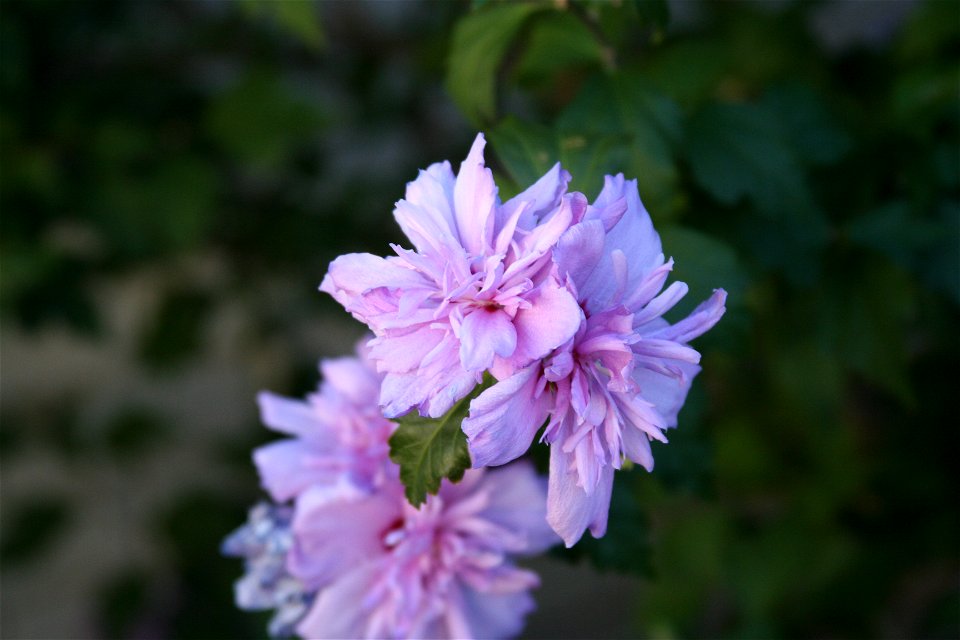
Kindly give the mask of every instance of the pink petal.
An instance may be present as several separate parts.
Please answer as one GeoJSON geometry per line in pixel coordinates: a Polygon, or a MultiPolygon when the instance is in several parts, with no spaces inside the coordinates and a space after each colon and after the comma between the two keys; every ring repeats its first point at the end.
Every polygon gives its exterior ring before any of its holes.
{"type": "Polygon", "coordinates": [[[325,421],[313,409],[310,405],[302,401],[287,398],[268,392],[260,392],[257,397],[262,422],[271,429],[284,433],[309,438],[311,442],[318,445],[333,446],[336,442],[336,434],[334,430],[328,427],[329,423],[325,421]]]}
{"type": "Polygon", "coordinates": [[[315,484],[329,484],[334,482],[340,471],[329,464],[325,466],[311,463],[316,461],[322,454],[321,450],[309,451],[302,441],[288,439],[272,443],[256,449],[253,455],[261,480],[262,485],[276,502],[284,502],[293,498],[315,484]]]}
{"type": "Polygon", "coordinates": [[[405,199],[397,203],[394,216],[406,235],[421,253],[436,254],[444,246],[459,246],[456,222],[453,213],[453,196],[455,177],[448,162],[434,164],[420,172],[416,180],[407,184],[405,199]]]}
{"type": "Polygon", "coordinates": [[[371,613],[360,604],[375,587],[382,574],[381,563],[373,561],[365,562],[361,560],[358,566],[329,586],[319,592],[310,610],[297,627],[298,634],[305,638],[339,640],[346,638],[360,638],[367,637],[367,625],[371,613]]]}
{"type": "Polygon", "coordinates": [[[602,537],[606,530],[614,470],[611,466],[603,465],[598,483],[592,494],[588,496],[584,490],[577,485],[578,475],[576,471],[570,469],[570,456],[562,451],[561,447],[556,444],[550,447],[551,451],[547,506],[547,520],[552,527],[563,539],[567,548],[572,547],[581,537],[588,527],[595,538],[602,537]]]}
{"type": "Polygon", "coordinates": [[[495,309],[477,308],[464,317],[460,329],[460,358],[464,368],[469,371],[484,371],[492,366],[495,354],[505,358],[512,355],[517,345],[517,332],[509,316],[503,310],[495,309]]]}
{"type": "Polygon", "coordinates": [[[536,290],[527,296],[530,307],[518,311],[514,319],[514,324],[517,334],[517,346],[515,359],[520,363],[525,363],[542,358],[574,336],[583,320],[583,313],[577,301],[569,289],[558,282],[554,277],[550,277],[536,290]]]}
{"type": "Polygon", "coordinates": [[[483,151],[486,142],[482,134],[478,134],[467,157],[462,164],[453,191],[454,213],[462,246],[471,254],[476,256],[483,255],[493,244],[494,219],[497,196],[497,190],[491,171],[484,166],[483,151]]]}
{"type": "Polygon", "coordinates": [[[321,588],[354,569],[358,564],[385,554],[381,533],[401,516],[401,502],[388,492],[365,496],[358,496],[353,500],[330,501],[322,492],[308,491],[299,497],[292,526],[295,542],[287,560],[288,570],[311,588],[321,588]]]}
{"type": "Polygon", "coordinates": [[[355,357],[345,357],[341,358],[322,360],[320,367],[325,385],[327,385],[348,401],[360,405],[375,403],[379,392],[379,377],[373,370],[371,365],[355,357]]]}
{"type": "Polygon", "coordinates": [[[471,402],[469,417],[463,421],[462,428],[467,437],[473,467],[480,467],[502,465],[522,455],[530,446],[537,431],[546,420],[549,409],[549,399],[547,394],[535,395],[539,374],[539,366],[533,365],[516,373],[511,377],[488,388],[471,402]]]}

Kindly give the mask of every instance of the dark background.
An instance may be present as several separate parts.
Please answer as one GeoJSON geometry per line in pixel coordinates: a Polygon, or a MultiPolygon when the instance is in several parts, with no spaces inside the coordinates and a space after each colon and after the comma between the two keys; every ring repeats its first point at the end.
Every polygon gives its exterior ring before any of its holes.
{"type": "Polygon", "coordinates": [[[705,363],[669,445],[656,447],[656,471],[619,473],[608,537],[535,562],[545,579],[528,632],[534,637],[958,637],[958,306],[960,302],[960,150],[958,146],[960,11],[954,2],[549,3],[518,22],[496,2],[4,2],[0,2],[0,261],[2,636],[12,638],[235,638],[264,636],[265,616],[236,611],[230,589],[242,563],[218,556],[218,544],[260,496],[249,451],[272,436],[258,424],[254,396],[262,388],[298,396],[316,385],[316,359],[348,353],[363,330],[316,288],[331,258],[348,251],[387,253],[387,242],[403,240],[389,213],[418,169],[445,158],[458,166],[478,128],[492,141],[489,156],[505,195],[561,157],[591,199],[605,170],[639,177],[642,194],[695,304],[718,285],[730,291],[729,315],[699,344],[705,363]]]}

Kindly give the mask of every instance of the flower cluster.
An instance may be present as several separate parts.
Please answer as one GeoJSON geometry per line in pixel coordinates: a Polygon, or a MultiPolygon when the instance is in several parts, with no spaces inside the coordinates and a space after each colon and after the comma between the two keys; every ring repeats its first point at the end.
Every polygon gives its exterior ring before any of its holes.
{"type": "Polygon", "coordinates": [[[609,175],[593,204],[581,193],[566,191],[571,176],[558,165],[523,192],[503,203],[483,158],[484,139],[481,133],[455,176],[448,162],[432,165],[407,186],[406,197],[397,203],[394,215],[415,250],[394,246],[395,257],[349,254],[334,260],[320,287],[374,332],[369,354],[384,377],[379,402],[386,416],[397,417],[414,408],[425,416],[440,417],[475,388],[487,371],[498,381],[471,402],[469,416],[463,423],[473,467],[500,466],[524,454],[543,425],[542,440],[551,446],[547,519],[569,547],[588,529],[598,538],[605,532],[614,472],[625,458],[652,470],[651,440],[666,441],[664,430],[674,426],[701,357],[687,343],[710,329],[725,312],[725,291],[718,290],[686,318],[672,325],[661,317],[687,293],[686,285],[678,281],[663,289],[673,263],[665,259],[658,236],[638,194],[636,182],[609,175]]]}
{"type": "Polygon", "coordinates": [[[634,182],[609,175],[595,201],[567,189],[571,176],[558,165],[517,196],[503,203],[483,158],[484,138],[479,135],[456,176],[448,162],[432,165],[408,185],[393,214],[414,248],[393,247],[395,256],[344,255],[332,262],[321,287],[374,332],[355,357],[322,362],[322,387],[303,402],[263,392],[258,398],[264,424],[289,436],[253,453],[264,487],[276,503],[255,506],[248,523],[225,541],[224,552],[246,558],[247,575],[236,584],[240,607],[276,609],[271,634],[297,633],[310,638],[383,637],[503,637],[517,634],[533,604],[528,591],[538,583],[536,575],[513,564],[515,556],[540,552],[561,539],[570,547],[589,529],[596,538],[605,533],[615,471],[628,459],[652,471],[651,440],[665,441],[699,369],[700,354],[687,344],[714,326],[724,313],[726,293],[720,289],[675,325],[662,318],[688,291],[681,281],[664,287],[672,269],[634,182]],[[549,481],[539,479],[528,462],[513,462],[527,451],[538,434],[550,448],[549,481]],[[412,410],[423,418],[403,419],[412,410]]]}
{"type": "Polygon", "coordinates": [[[494,471],[470,470],[459,484],[446,483],[418,510],[406,502],[397,469],[388,456],[388,439],[396,425],[382,416],[379,409],[380,380],[361,347],[359,357],[322,362],[323,384],[303,402],[265,393],[259,398],[263,421],[273,429],[294,436],[255,450],[254,457],[266,491],[281,505],[261,504],[252,509],[249,522],[224,541],[224,553],[246,558],[246,574],[236,585],[237,604],[244,609],[277,609],[269,630],[273,636],[295,632],[308,638],[340,638],[505,637],[517,634],[533,603],[528,591],[539,583],[536,574],[514,566],[513,557],[541,552],[559,540],[545,521],[546,483],[522,462],[494,471]]]}

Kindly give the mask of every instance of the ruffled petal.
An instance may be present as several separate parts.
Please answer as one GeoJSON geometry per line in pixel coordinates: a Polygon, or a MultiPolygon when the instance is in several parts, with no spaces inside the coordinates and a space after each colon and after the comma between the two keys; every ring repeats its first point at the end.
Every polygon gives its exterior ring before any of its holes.
{"type": "Polygon", "coordinates": [[[532,465],[526,461],[519,461],[513,464],[489,472],[484,476],[483,489],[489,493],[490,501],[481,514],[484,518],[502,526],[509,531],[523,535],[526,539],[526,547],[515,551],[527,554],[538,554],[561,541],[546,520],[546,496],[547,488],[545,479],[537,475],[532,465]]]}
{"type": "Polygon", "coordinates": [[[458,625],[451,625],[448,629],[449,637],[456,638],[470,637],[482,639],[515,637],[523,630],[525,616],[536,608],[533,598],[526,590],[508,593],[482,593],[469,588],[462,588],[459,605],[457,613],[465,619],[470,635],[466,637],[455,632],[458,625]]]}
{"type": "Polygon", "coordinates": [[[297,632],[304,638],[337,640],[366,637],[370,611],[363,606],[363,601],[374,588],[381,575],[380,562],[365,562],[361,559],[359,565],[327,587],[319,592],[313,605],[310,610],[297,627],[297,632]]]}
{"type": "Polygon", "coordinates": [[[336,481],[339,470],[331,465],[323,465],[320,461],[322,454],[319,450],[312,451],[306,447],[302,441],[288,439],[266,445],[255,450],[253,455],[261,480],[262,485],[276,502],[282,503],[295,497],[311,486],[317,484],[327,485],[336,481]]]}
{"type": "Polygon", "coordinates": [[[725,312],[725,303],[727,295],[724,289],[717,289],[710,298],[702,303],[686,318],[675,324],[651,333],[649,337],[685,343],[698,337],[710,329],[718,322],[725,312]]]}
{"type": "Polygon", "coordinates": [[[550,407],[547,394],[535,395],[540,367],[533,365],[516,373],[511,377],[492,386],[471,402],[469,417],[463,421],[462,428],[467,437],[473,467],[494,466],[504,464],[522,455],[530,446],[537,431],[545,422],[550,407]]]}
{"type": "Polygon", "coordinates": [[[528,296],[529,308],[519,310],[514,319],[517,335],[517,346],[515,359],[519,367],[546,356],[554,349],[562,345],[575,335],[583,320],[583,312],[570,290],[551,276],[535,291],[528,296]]]}
{"type": "Polygon", "coordinates": [[[485,167],[483,153],[485,142],[483,134],[478,134],[467,157],[462,164],[456,180],[453,193],[454,203],[454,213],[462,246],[471,254],[475,256],[483,255],[492,247],[497,196],[497,190],[491,171],[485,167]]]}
{"type": "Polygon", "coordinates": [[[676,427],[678,414],[684,403],[694,377],[699,373],[700,369],[698,365],[684,362],[674,363],[680,375],[668,376],[639,367],[633,371],[632,377],[639,389],[639,394],[647,401],[653,404],[664,420],[666,427],[676,427]]]}
{"type": "Polygon", "coordinates": [[[340,396],[353,404],[363,406],[375,403],[379,393],[379,377],[368,363],[355,357],[334,358],[321,361],[320,368],[324,382],[340,396]]]}
{"type": "Polygon", "coordinates": [[[287,560],[288,571],[312,588],[322,588],[362,563],[385,553],[381,533],[392,523],[401,517],[401,502],[391,492],[368,495],[359,494],[352,500],[329,501],[329,496],[322,492],[307,491],[298,498],[292,528],[295,541],[287,560]]]}
{"type": "Polygon", "coordinates": [[[550,466],[547,503],[547,520],[551,526],[563,539],[567,548],[572,547],[582,536],[587,527],[595,538],[602,537],[606,530],[614,470],[609,464],[602,467],[597,485],[590,496],[577,484],[578,474],[575,469],[571,469],[571,456],[563,452],[558,443],[551,446],[550,466]]]}
{"type": "Polygon", "coordinates": [[[288,398],[264,391],[259,393],[257,397],[262,422],[270,428],[276,431],[309,439],[316,447],[333,447],[336,442],[336,432],[311,406],[305,402],[288,398]]]}
{"type": "Polygon", "coordinates": [[[517,332],[509,316],[503,310],[478,308],[464,317],[460,327],[460,359],[465,369],[469,371],[481,372],[491,367],[495,356],[507,357],[512,355],[517,345],[517,332]]]}
{"type": "Polygon", "coordinates": [[[601,258],[604,246],[605,236],[603,225],[600,220],[589,220],[570,227],[560,238],[557,246],[554,250],[554,260],[559,267],[561,275],[569,275],[578,288],[583,287],[601,258]]]}
{"type": "Polygon", "coordinates": [[[501,210],[504,220],[508,218],[521,206],[526,206],[517,224],[518,228],[528,230],[532,229],[538,220],[559,206],[571,177],[558,163],[532,185],[522,192],[502,205],[501,210]]]}

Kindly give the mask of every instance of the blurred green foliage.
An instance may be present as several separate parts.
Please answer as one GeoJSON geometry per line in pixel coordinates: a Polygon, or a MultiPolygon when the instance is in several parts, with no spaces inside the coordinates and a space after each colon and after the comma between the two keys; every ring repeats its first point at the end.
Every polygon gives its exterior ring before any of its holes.
{"type": "MultiPolygon", "coordinates": [[[[657,637],[958,636],[958,437],[950,398],[957,392],[960,313],[960,10],[954,2],[882,3],[903,19],[874,21],[878,34],[838,41],[836,34],[870,20],[838,16],[831,2],[739,3],[574,0],[526,4],[501,2],[389,4],[293,2],[49,3],[6,0],[0,6],[0,308],[5,329],[40,332],[64,325],[93,341],[106,339],[100,285],[128,273],[173,270],[191,255],[220,255],[231,268],[218,285],[161,277],[154,320],[135,330],[140,366],[165,376],[185,375],[202,353],[215,309],[226,300],[244,300],[263,340],[286,334],[294,323],[267,300],[251,298],[258,284],[281,277],[303,285],[290,307],[309,318],[335,307],[314,291],[329,259],[348,250],[375,250],[400,239],[388,213],[417,169],[441,158],[461,158],[477,126],[488,132],[504,196],[528,184],[559,159],[591,199],[611,171],[635,177],[676,272],[692,289],[680,314],[721,286],[731,293],[724,322],[697,342],[705,364],[669,444],[656,447],[657,470],[618,474],[609,535],[557,555],[647,577],[636,607],[636,632],[657,637]]],[[[201,490],[173,496],[151,527],[169,559],[173,600],[137,565],[104,580],[96,616],[106,637],[258,637],[263,620],[235,611],[229,595],[239,564],[216,556],[217,545],[255,496],[246,452],[268,435],[250,426],[246,436],[210,454],[210,465],[234,465],[251,478],[248,496],[201,490]]],[[[163,442],[189,446],[190,425],[176,425],[134,404],[124,405],[92,435],[79,429],[71,400],[16,414],[4,406],[2,438],[4,465],[30,446],[51,449],[68,464],[87,458],[130,466],[163,442]]],[[[68,496],[36,494],[5,505],[2,552],[4,568],[38,562],[69,530],[73,517],[68,496]]],[[[312,386],[316,352],[282,366],[299,393],[312,386]]]]}

